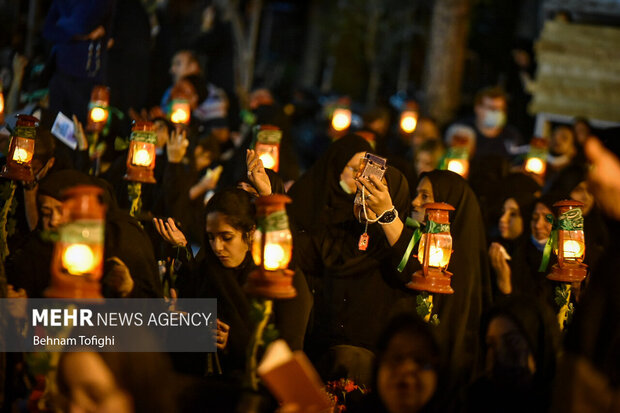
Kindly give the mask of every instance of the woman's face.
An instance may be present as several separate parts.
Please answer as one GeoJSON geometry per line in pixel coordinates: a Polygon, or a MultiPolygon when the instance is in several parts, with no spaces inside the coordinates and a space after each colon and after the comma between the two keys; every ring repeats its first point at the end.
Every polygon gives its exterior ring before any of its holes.
{"type": "Polygon", "coordinates": [[[431,363],[431,358],[420,339],[410,333],[402,332],[393,336],[384,355],[380,361],[377,376],[377,391],[383,403],[390,413],[411,412],[416,412],[429,402],[437,387],[437,374],[431,363]]]}
{"type": "Polygon", "coordinates": [[[234,268],[239,266],[244,260],[249,248],[249,244],[248,237],[244,237],[243,232],[233,227],[229,224],[227,216],[218,212],[212,212],[207,215],[206,226],[206,230],[209,243],[214,253],[220,261],[223,266],[227,268],[234,268]]]}
{"type": "Polygon", "coordinates": [[[424,172],[429,172],[436,169],[437,163],[432,153],[428,151],[419,151],[415,159],[415,165],[416,173],[419,175],[424,172]]]}
{"type": "Polygon", "coordinates": [[[412,214],[412,218],[419,222],[423,222],[425,217],[425,208],[421,207],[425,204],[434,202],[433,190],[431,182],[427,177],[424,177],[419,183],[417,187],[417,194],[412,202],[413,210],[412,214]]]}
{"type": "Polygon", "coordinates": [[[82,353],[65,353],[60,373],[69,393],[65,395],[67,404],[65,411],[72,412],[110,412],[129,413],[134,411],[131,398],[126,392],[119,388],[113,374],[99,355],[95,353],[86,352],[82,353]]]}
{"type": "Polygon", "coordinates": [[[574,137],[573,133],[571,129],[567,127],[558,127],[554,132],[551,137],[550,148],[551,153],[557,156],[562,155],[572,156],[576,151],[574,137]]]}
{"type": "Polygon", "coordinates": [[[515,239],[521,235],[523,231],[523,221],[518,204],[513,198],[509,198],[504,203],[501,217],[500,218],[498,227],[502,238],[504,239],[511,240],[515,239]]]}
{"type": "Polygon", "coordinates": [[[582,202],[584,206],[582,210],[584,216],[588,215],[594,205],[594,198],[592,194],[589,190],[587,181],[583,181],[572,190],[570,194],[570,197],[575,200],[582,202]]]}
{"type": "Polygon", "coordinates": [[[358,152],[348,161],[340,175],[340,180],[341,186],[346,186],[350,190],[349,194],[355,193],[357,189],[355,182],[355,176],[357,173],[360,163],[366,152],[358,152]]]}
{"type": "Polygon", "coordinates": [[[552,224],[547,221],[545,217],[549,214],[552,214],[552,212],[548,207],[541,203],[536,203],[535,209],[534,209],[531,222],[531,231],[534,238],[539,242],[546,241],[549,237],[551,233],[552,224]]]}

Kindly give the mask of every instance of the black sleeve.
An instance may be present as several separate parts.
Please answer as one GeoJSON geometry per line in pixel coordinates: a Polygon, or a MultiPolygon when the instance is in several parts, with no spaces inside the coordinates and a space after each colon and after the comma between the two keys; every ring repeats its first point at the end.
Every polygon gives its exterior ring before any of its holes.
{"type": "Polygon", "coordinates": [[[310,291],[304,274],[300,269],[296,269],[293,279],[293,285],[297,293],[296,297],[286,300],[277,301],[274,310],[276,327],[279,332],[281,337],[288,343],[292,350],[302,350],[306,331],[313,303],[313,297],[310,291]]]}

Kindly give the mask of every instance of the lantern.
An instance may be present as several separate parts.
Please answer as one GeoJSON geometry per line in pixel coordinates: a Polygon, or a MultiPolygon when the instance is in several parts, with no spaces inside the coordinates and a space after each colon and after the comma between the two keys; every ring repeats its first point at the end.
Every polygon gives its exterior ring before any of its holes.
{"type": "Polygon", "coordinates": [[[28,115],[19,114],[17,117],[15,132],[11,140],[5,165],[0,172],[0,177],[15,180],[31,182],[35,179],[32,170],[31,165],[34,154],[35,145],[36,129],[39,120],[35,117],[28,115]]]}
{"type": "Polygon", "coordinates": [[[101,132],[107,121],[109,116],[109,107],[110,91],[108,87],[99,85],[94,87],[92,91],[89,106],[87,129],[88,132],[101,132]]]}
{"type": "Polygon", "coordinates": [[[294,272],[287,268],[292,256],[292,237],[284,204],[292,202],[290,198],[284,195],[276,194],[257,198],[256,202],[258,223],[254,236],[252,248],[252,253],[255,263],[259,268],[250,274],[244,288],[250,294],[270,299],[279,298],[291,298],[296,296],[296,291],[292,285],[294,272]]]}
{"type": "Polygon", "coordinates": [[[145,121],[134,121],[131,134],[129,150],[127,160],[127,172],[123,179],[135,182],[152,183],[156,182],[153,172],[156,158],[155,146],[157,139],[153,123],[145,121]]]}
{"type": "Polygon", "coordinates": [[[96,186],[81,185],[66,190],[63,194],[63,224],[59,229],[59,238],[54,247],[51,270],[52,274],[51,285],[45,292],[46,297],[61,298],[101,298],[101,291],[100,280],[102,276],[104,251],[105,206],[99,201],[104,189],[96,186]]]}
{"type": "Polygon", "coordinates": [[[255,150],[262,162],[264,167],[273,170],[277,172],[279,169],[279,150],[282,137],[282,131],[275,126],[269,125],[259,125],[254,127],[255,139],[255,150]]]}
{"type": "Polygon", "coordinates": [[[452,251],[452,239],[450,232],[449,212],[455,210],[451,205],[444,203],[431,203],[423,205],[426,209],[426,227],[420,239],[418,250],[418,259],[423,268],[412,275],[412,279],[407,285],[408,288],[421,291],[427,291],[432,293],[451,294],[455,291],[450,287],[450,279],[453,274],[447,271],[447,267],[449,263],[452,251]]]}
{"type": "Polygon", "coordinates": [[[583,264],[585,253],[585,242],[582,211],[584,204],[578,201],[570,200],[566,200],[555,203],[553,206],[558,208],[558,228],[554,231],[557,231],[557,244],[553,247],[559,263],[553,265],[551,273],[547,277],[548,279],[567,283],[580,282],[584,280],[587,274],[587,265],[583,264]]]}
{"type": "Polygon", "coordinates": [[[345,130],[349,128],[351,124],[352,118],[352,114],[350,109],[345,107],[338,107],[333,111],[331,123],[334,130],[340,132],[345,130]]]}
{"type": "Polygon", "coordinates": [[[451,146],[448,150],[444,161],[444,165],[443,169],[449,170],[458,174],[467,179],[469,171],[469,153],[468,146],[469,140],[465,137],[457,134],[453,136],[451,146]]]}
{"type": "Polygon", "coordinates": [[[543,178],[546,172],[547,156],[548,149],[546,140],[542,138],[533,138],[530,143],[530,149],[526,157],[526,160],[524,166],[525,171],[543,178]]]}
{"type": "Polygon", "coordinates": [[[170,121],[175,124],[181,124],[185,125],[189,124],[191,116],[191,107],[189,101],[186,99],[180,98],[176,98],[172,100],[170,110],[170,121]]]}
{"type": "Polygon", "coordinates": [[[414,132],[417,126],[418,116],[418,106],[415,102],[411,101],[406,104],[404,109],[401,113],[400,121],[400,125],[401,131],[406,134],[410,134],[414,132]]]}

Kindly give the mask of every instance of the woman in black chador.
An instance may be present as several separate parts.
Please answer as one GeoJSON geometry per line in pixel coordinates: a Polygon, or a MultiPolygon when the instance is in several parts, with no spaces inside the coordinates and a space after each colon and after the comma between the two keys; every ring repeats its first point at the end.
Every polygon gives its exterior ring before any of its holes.
{"type": "MultiPolygon", "coordinates": [[[[329,380],[346,376],[367,385],[371,381],[374,346],[379,334],[398,299],[407,295],[403,287],[389,280],[394,278],[395,266],[391,265],[394,253],[378,223],[368,224],[368,242],[366,251],[359,248],[360,238],[366,228],[354,213],[354,202],[356,187],[355,174],[365,153],[372,150],[368,142],[359,136],[351,134],[336,141],[305,175],[298,180],[288,193],[293,200],[289,212],[294,230],[294,258],[298,266],[304,271],[314,297],[315,303],[306,349],[325,378],[329,380]]],[[[405,216],[409,206],[409,193],[407,181],[400,172],[388,166],[384,177],[395,208],[400,216],[405,216]]]]}
{"type": "MultiPolygon", "coordinates": [[[[206,207],[206,236],[205,245],[197,257],[194,272],[181,274],[177,282],[179,298],[217,298],[218,331],[218,353],[223,373],[228,376],[237,376],[245,367],[247,346],[254,327],[250,315],[252,306],[250,298],[242,288],[249,275],[256,267],[251,255],[250,250],[253,233],[256,227],[255,209],[251,201],[251,195],[241,189],[231,188],[217,193],[210,199],[206,207]]],[[[311,306],[311,300],[306,282],[299,270],[294,276],[293,285],[297,291],[297,295],[294,299],[276,301],[274,307],[275,326],[281,338],[285,339],[294,350],[301,349],[311,306]]],[[[204,364],[200,366],[183,366],[181,370],[204,369],[204,364]]]]}
{"type": "MultiPolygon", "coordinates": [[[[435,202],[446,202],[456,209],[450,213],[450,228],[453,252],[447,269],[452,273],[451,283],[454,293],[449,295],[433,294],[433,314],[437,314],[439,321],[436,331],[441,348],[442,356],[449,366],[449,379],[448,388],[454,390],[460,389],[473,377],[479,358],[478,351],[480,318],[484,311],[490,307],[491,289],[485,231],[477,198],[465,180],[454,172],[434,170],[421,175],[417,188],[417,194],[413,202],[413,217],[420,222],[424,221],[425,204],[435,202]]],[[[404,227],[394,242],[394,249],[401,251],[399,259],[403,256],[414,232],[409,228],[404,227]]],[[[416,257],[410,257],[400,277],[401,282],[405,283],[411,280],[411,274],[422,267],[416,257]]]]}

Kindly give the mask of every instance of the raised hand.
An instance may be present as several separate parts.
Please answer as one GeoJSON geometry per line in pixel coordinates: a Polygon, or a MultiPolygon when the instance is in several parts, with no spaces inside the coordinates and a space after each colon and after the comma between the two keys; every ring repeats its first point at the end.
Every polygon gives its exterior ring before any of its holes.
{"type": "Polygon", "coordinates": [[[180,163],[185,155],[189,144],[189,142],[186,137],[186,131],[179,132],[175,130],[172,133],[166,147],[167,151],[168,161],[171,163],[180,163]]]}
{"type": "Polygon", "coordinates": [[[217,326],[216,345],[218,349],[222,350],[226,347],[230,329],[230,326],[217,318],[217,326]]]}
{"type": "Polygon", "coordinates": [[[82,151],[88,149],[88,141],[84,132],[83,126],[77,118],[75,113],[72,118],[74,126],[74,130],[73,134],[77,141],[78,145],[78,150],[82,151]]]}
{"type": "Polygon", "coordinates": [[[261,196],[271,195],[272,191],[271,184],[262,162],[257,153],[253,150],[248,149],[246,153],[247,176],[250,182],[255,188],[261,196]]]}
{"type": "Polygon", "coordinates": [[[182,231],[179,230],[176,226],[173,219],[169,218],[165,221],[158,218],[154,218],[153,220],[155,227],[157,231],[162,237],[166,241],[174,246],[183,247],[187,246],[187,241],[182,231]]]}

